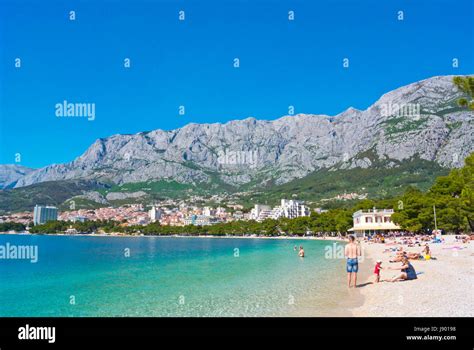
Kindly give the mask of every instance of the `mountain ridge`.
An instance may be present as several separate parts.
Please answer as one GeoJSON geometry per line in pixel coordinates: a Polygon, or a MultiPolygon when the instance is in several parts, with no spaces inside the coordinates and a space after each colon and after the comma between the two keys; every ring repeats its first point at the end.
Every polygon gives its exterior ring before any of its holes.
{"type": "Polygon", "coordinates": [[[319,169],[345,169],[370,167],[372,162],[369,158],[357,156],[373,148],[379,160],[393,160],[393,165],[416,156],[448,168],[462,166],[462,161],[474,149],[473,113],[458,107],[455,101],[463,95],[452,82],[453,76],[436,76],[404,86],[386,93],[364,111],[351,107],[335,116],[312,114],[286,115],[274,120],[259,120],[253,117],[221,123],[196,124],[190,123],[180,128],[167,131],[159,129],[133,134],[118,134],[98,139],[80,156],[68,163],[50,165],[33,171],[17,179],[14,187],[18,188],[47,181],[86,179],[120,184],[156,180],[175,180],[182,183],[209,183],[215,180],[214,174],[224,183],[237,187],[248,184],[257,179],[283,184],[305,176],[319,169]],[[383,115],[383,109],[393,105],[405,105],[418,104],[421,112],[419,116],[405,116],[383,115]]]}
{"type": "Polygon", "coordinates": [[[14,187],[19,179],[31,172],[35,170],[35,169],[27,167],[17,164],[6,164],[4,165],[0,165],[0,189],[9,188],[14,187]]]}

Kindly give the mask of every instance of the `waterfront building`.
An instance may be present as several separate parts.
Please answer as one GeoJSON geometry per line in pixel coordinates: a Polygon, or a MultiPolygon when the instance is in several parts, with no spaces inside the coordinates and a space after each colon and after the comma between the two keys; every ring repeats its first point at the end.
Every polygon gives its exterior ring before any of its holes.
{"type": "Polygon", "coordinates": [[[251,209],[250,216],[250,218],[254,220],[260,221],[262,220],[261,215],[263,213],[265,213],[265,216],[268,217],[267,213],[268,214],[271,210],[271,207],[267,205],[257,204],[255,204],[253,209],[251,209]]]}
{"type": "Polygon", "coordinates": [[[270,214],[271,219],[278,219],[282,217],[288,218],[292,219],[293,218],[309,216],[309,208],[303,204],[303,202],[297,200],[293,200],[281,199],[281,202],[280,206],[275,207],[270,214]]]}
{"type": "Polygon", "coordinates": [[[269,205],[264,205],[256,204],[252,210],[251,209],[250,218],[260,222],[266,219],[274,219],[276,220],[282,218],[294,218],[308,216],[310,215],[310,211],[308,206],[304,205],[303,202],[296,200],[292,200],[282,199],[280,205],[275,207],[272,210],[269,205]]]}
{"type": "Polygon", "coordinates": [[[33,218],[34,225],[44,224],[48,221],[53,221],[57,220],[58,216],[58,211],[56,207],[52,206],[41,206],[37,205],[34,207],[33,218]]]}
{"type": "Polygon", "coordinates": [[[211,217],[203,215],[191,215],[191,216],[184,218],[183,221],[184,225],[189,225],[206,226],[215,223],[215,220],[212,220],[211,217]]]}
{"type": "Polygon", "coordinates": [[[256,220],[259,222],[263,221],[264,220],[268,219],[272,217],[272,212],[274,212],[270,209],[271,210],[264,210],[260,211],[260,212],[256,220]]]}
{"type": "Polygon", "coordinates": [[[74,228],[68,228],[67,230],[66,228],[65,234],[68,234],[72,235],[80,233],[74,228]]]}
{"type": "Polygon", "coordinates": [[[355,233],[359,237],[364,237],[367,235],[371,235],[381,233],[387,233],[393,231],[400,230],[400,226],[399,226],[392,222],[391,217],[394,212],[394,209],[378,209],[374,208],[369,210],[362,210],[356,211],[353,215],[353,227],[349,231],[355,233]]]}

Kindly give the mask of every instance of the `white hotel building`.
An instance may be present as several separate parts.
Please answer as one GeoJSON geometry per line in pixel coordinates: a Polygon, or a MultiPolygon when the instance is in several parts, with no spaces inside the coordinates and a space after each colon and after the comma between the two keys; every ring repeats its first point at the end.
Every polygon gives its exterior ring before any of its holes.
{"type": "Polygon", "coordinates": [[[254,208],[251,212],[251,218],[258,221],[262,221],[266,219],[278,219],[283,217],[286,218],[294,218],[308,216],[310,215],[309,207],[305,206],[301,201],[296,200],[292,200],[282,199],[280,206],[277,206],[272,209],[271,210],[269,206],[256,204],[254,208]]]}
{"type": "Polygon", "coordinates": [[[366,235],[370,235],[380,233],[387,233],[387,232],[400,230],[400,226],[397,225],[392,222],[391,217],[394,212],[393,209],[380,209],[372,208],[374,209],[363,211],[365,210],[359,210],[353,214],[353,227],[349,231],[353,232],[359,237],[365,237],[366,235]]]}

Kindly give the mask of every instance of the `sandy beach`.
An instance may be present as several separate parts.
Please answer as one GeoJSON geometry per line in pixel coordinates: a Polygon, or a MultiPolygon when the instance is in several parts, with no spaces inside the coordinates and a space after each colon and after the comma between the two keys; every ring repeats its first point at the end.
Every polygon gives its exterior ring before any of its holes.
{"type": "MultiPolygon", "coordinates": [[[[394,253],[383,253],[385,249],[394,245],[375,243],[362,243],[365,259],[360,265],[359,292],[363,298],[363,304],[350,308],[350,313],[354,316],[383,317],[389,316],[396,317],[474,317],[474,243],[466,244],[455,242],[454,236],[443,236],[445,243],[430,244],[432,255],[436,260],[421,261],[415,260],[410,260],[418,275],[416,280],[397,282],[387,282],[373,283],[374,279],[373,272],[376,260],[382,260],[382,267],[392,266],[398,267],[401,263],[388,263],[394,253]]],[[[397,271],[384,269],[381,273],[381,280],[383,281],[395,275],[397,271]]],[[[419,252],[423,248],[403,246],[405,250],[412,252],[419,252]]]]}

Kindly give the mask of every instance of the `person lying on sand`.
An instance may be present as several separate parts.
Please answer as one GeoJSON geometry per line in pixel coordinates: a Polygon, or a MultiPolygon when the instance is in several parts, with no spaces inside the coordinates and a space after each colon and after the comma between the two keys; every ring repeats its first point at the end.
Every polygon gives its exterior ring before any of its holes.
{"type": "Polygon", "coordinates": [[[403,257],[406,257],[406,253],[403,249],[403,247],[398,247],[395,251],[395,256],[388,262],[401,262],[403,257]]]}
{"type": "Polygon", "coordinates": [[[418,260],[420,257],[420,253],[407,252],[402,249],[404,248],[400,248],[400,250],[396,253],[395,257],[391,260],[388,262],[402,262],[404,258],[412,259],[413,260],[418,260]]]}
{"type": "Polygon", "coordinates": [[[393,277],[393,278],[387,281],[392,282],[406,280],[410,280],[417,279],[416,271],[407,258],[402,259],[402,266],[398,267],[388,267],[388,269],[395,270],[400,270],[401,272],[400,274],[393,277]]]}

